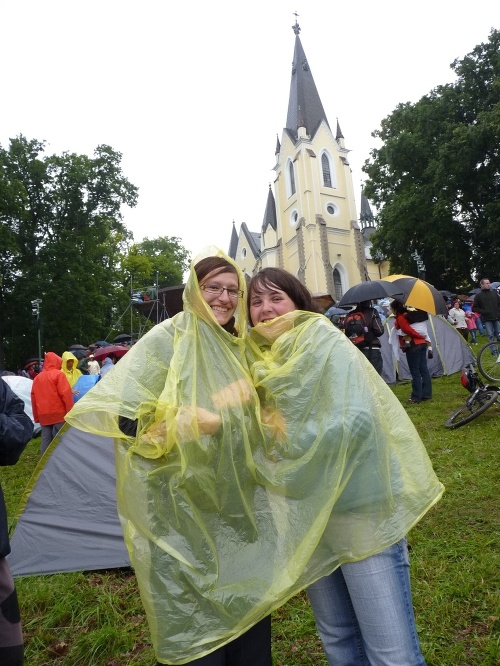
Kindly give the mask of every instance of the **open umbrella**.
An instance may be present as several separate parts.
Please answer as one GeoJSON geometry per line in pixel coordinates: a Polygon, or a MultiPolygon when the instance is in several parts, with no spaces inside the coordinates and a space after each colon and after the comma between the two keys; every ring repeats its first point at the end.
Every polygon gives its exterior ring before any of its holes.
{"type": "Polygon", "coordinates": [[[101,361],[105,358],[109,356],[114,355],[119,358],[129,351],[128,347],[117,345],[110,345],[96,350],[93,355],[96,360],[101,361]]]}
{"type": "Polygon", "coordinates": [[[131,341],[132,337],[131,334],[124,333],[118,335],[113,339],[113,343],[116,344],[121,344],[127,341],[131,341]]]}
{"type": "Polygon", "coordinates": [[[393,284],[384,280],[374,280],[360,283],[347,290],[340,300],[337,305],[341,307],[360,303],[365,301],[383,298],[390,296],[402,295],[401,289],[393,284]]]}
{"type": "Polygon", "coordinates": [[[112,343],[102,340],[99,340],[92,344],[94,345],[91,346],[103,347],[110,346],[112,343]]]}
{"type": "Polygon", "coordinates": [[[340,315],[340,316],[348,314],[348,310],[334,306],[331,307],[327,309],[325,313],[325,316],[329,317],[333,315],[340,315]]]}
{"type": "Polygon", "coordinates": [[[384,279],[390,282],[404,294],[400,299],[405,305],[413,307],[435,315],[448,315],[448,309],[444,298],[440,292],[431,284],[414,276],[400,275],[389,275],[384,279]]]}

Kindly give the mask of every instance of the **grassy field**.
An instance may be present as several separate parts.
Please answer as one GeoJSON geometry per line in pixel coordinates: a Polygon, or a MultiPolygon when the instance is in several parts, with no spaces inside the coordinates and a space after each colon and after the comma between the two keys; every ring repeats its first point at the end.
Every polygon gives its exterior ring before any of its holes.
{"type": "MultiPolygon", "coordinates": [[[[433,380],[434,399],[428,402],[406,407],[423,439],[438,475],[446,487],[445,496],[410,533],[413,593],[418,629],[428,666],[492,666],[500,663],[499,556],[499,444],[500,408],[496,405],[468,425],[453,431],[444,428],[445,419],[465,401],[467,394],[455,376],[433,380]]],[[[17,584],[25,633],[27,666],[62,664],[69,666],[152,666],[155,660],[133,573],[129,570],[67,574],[18,579],[17,584]]],[[[313,617],[305,596],[301,593],[273,615],[273,658],[275,666],[326,665],[321,646],[316,634],[313,617]]],[[[0,469],[1,479],[9,512],[13,516],[23,490],[38,460],[39,438],[32,441],[17,467],[0,469]]],[[[406,406],[410,385],[394,386],[394,392],[406,406]]]]}

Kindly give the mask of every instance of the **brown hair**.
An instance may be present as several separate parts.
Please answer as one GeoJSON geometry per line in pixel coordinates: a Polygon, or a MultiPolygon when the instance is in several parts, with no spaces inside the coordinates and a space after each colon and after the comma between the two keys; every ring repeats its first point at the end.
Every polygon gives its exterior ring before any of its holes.
{"type": "Polygon", "coordinates": [[[285,292],[295,305],[297,309],[316,313],[320,312],[312,300],[312,296],[308,289],[293,275],[284,269],[270,267],[264,269],[251,278],[248,288],[247,307],[250,312],[250,300],[253,293],[258,294],[267,289],[277,288],[285,292]]]}
{"type": "Polygon", "coordinates": [[[390,307],[393,312],[397,315],[404,314],[408,312],[408,311],[406,307],[403,303],[396,299],[395,299],[390,303],[390,307]]]}
{"type": "Polygon", "coordinates": [[[217,256],[210,256],[199,261],[194,267],[198,281],[200,284],[206,276],[213,271],[217,270],[216,276],[223,273],[230,273],[238,275],[236,268],[225,259],[217,256]]]}

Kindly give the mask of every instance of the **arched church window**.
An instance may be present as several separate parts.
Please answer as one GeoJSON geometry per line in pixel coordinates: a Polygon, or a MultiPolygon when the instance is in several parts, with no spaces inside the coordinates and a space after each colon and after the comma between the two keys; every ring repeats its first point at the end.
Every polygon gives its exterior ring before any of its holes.
{"type": "Polygon", "coordinates": [[[288,196],[292,196],[296,191],[295,183],[294,168],[293,163],[290,161],[288,165],[289,177],[290,195],[288,196]]]}
{"type": "Polygon", "coordinates": [[[333,272],[334,294],[335,300],[338,301],[340,300],[343,294],[342,287],[342,283],[340,273],[336,267],[333,272]]]}
{"type": "Polygon", "coordinates": [[[330,166],[330,162],[326,153],[323,153],[321,160],[322,161],[323,183],[325,187],[332,187],[331,173],[330,166]]]}
{"type": "Polygon", "coordinates": [[[321,161],[318,163],[321,164],[321,172],[322,182],[324,187],[333,188],[337,188],[337,182],[335,168],[334,163],[331,156],[326,149],[321,152],[321,161]]]}

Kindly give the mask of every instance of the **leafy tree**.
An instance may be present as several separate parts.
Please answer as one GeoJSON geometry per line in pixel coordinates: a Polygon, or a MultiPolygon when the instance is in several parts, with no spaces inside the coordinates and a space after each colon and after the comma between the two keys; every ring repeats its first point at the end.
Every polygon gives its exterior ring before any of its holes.
{"type": "Polygon", "coordinates": [[[125,306],[128,298],[121,283],[121,260],[131,235],[123,224],[121,209],[123,205],[136,206],[138,190],[123,176],[120,164],[122,155],[106,145],[97,147],[93,157],[68,153],[44,156],[45,143],[20,136],[11,140],[8,151],[0,147],[0,303],[2,315],[0,319],[0,367],[21,365],[28,356],[37,356],[36,332],[31,320],[31,300],[41,298],[42,331],[45,350],[52,349],[60,353],[74,342],[90,341],[106,336],[118,310],[125,306]]]}
{"type": "Polygon", "coordinates": [[[189,252],[182,246],[179,238],[165,236],[154,239],[144,238],[142,242],[132,245],[129,250],[127,257],[123,260],[123,268],[132,276],[133,284],[140,284],[142,288],[157,284],[161,287],[181,284],[183,280],[183,273],[188,269],[190,256],[189,252]]]}
{"type": "Polygon", "coordinates": [[[416,250],[426,266],[426,278],[440,288],[469,284],[482,275],[500,277],[500,31],[492,30],[487,43],[478,45],[468,56],[450,65],[458,77],[455,83],[440,86],[414,104],[400,104],[372,135],[381,139],[383,147],[373,150],[364,167],[369,179],[364,192],[378,208],[378,231],[372,236],[374,253],[388,257],[393,272],[415,273],[415,264],[410,255],[416,250]]]}

